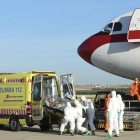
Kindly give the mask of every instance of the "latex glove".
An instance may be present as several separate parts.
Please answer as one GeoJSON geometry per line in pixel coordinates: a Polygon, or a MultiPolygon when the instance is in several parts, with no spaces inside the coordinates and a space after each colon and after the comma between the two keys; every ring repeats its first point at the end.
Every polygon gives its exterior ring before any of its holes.
{"type": "Polygon", "coordinates": [[[121,116],[121,112],[118,112],[118,116],[120,117],[121,116]]]}
{"type": "Polygon", "coordinates": [[[69,94],[69,93],[68,91],[65,95],[66,96],[69,98],[73,97],[69,94]]]}
{"type": "Polygon", "coordinates": [[[109,117],[109,112],[106,113],[106,118],[109,117]]]}

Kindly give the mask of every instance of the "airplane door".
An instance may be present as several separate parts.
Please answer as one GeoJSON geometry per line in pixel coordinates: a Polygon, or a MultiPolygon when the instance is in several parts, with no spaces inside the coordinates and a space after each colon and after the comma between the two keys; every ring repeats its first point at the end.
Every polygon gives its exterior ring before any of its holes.
{"type": "Polygon", "coordinates": [[[135,9],[132,15],[129,27],[128,34],[127,39],[128,37],[128,42],[131,43],[140,43],[140,9],[135,9]]]}
{"type": "Polygon", "coordinates": [[[68,74],[64,75],[61,75],[60,78],[61,94],[61,98],[70,98],[75,97],[74,81],[74,78],[72,74],[68,74]]]}

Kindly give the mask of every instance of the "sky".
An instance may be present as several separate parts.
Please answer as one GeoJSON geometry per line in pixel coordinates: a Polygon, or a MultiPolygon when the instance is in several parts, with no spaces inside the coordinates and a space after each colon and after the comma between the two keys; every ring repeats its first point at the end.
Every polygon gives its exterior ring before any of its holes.
{"type": "Polygon", "coordinates": [[[62,74],[71,73],[74,75],[74,80],[76,85],[95,85],[100,84],[104,85],[129,84],[133,82],[132,80],[125,79],[111,74],[94,67],[81,59],[77,53],[77,49],[80,44],[86,39],[90,36],[98,32],[112,19],[117,16],[126,12],[132,11],[140,6],[139,0],[73,0],[0,0],[0,65],[0,72],[28,72],[33,70],[46,71],[54,71],[57,73],[58,77],[62,74]]]}

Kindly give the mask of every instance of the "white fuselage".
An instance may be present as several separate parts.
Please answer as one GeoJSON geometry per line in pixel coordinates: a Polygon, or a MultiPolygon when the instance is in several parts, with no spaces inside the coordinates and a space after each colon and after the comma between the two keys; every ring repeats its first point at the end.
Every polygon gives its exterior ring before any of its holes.
{"type": "Polygon", "coordinates": [[[116,75],[130,79],[132,79],[134,80],[137,76],[140,80],[140,45],[138,44],[130,44],[126,42],[122,42],[120,43],[109,43],[102,46],[101,46],[95,50],[91,56],[91,62],[97,67],[103,70],[116,75]]]}

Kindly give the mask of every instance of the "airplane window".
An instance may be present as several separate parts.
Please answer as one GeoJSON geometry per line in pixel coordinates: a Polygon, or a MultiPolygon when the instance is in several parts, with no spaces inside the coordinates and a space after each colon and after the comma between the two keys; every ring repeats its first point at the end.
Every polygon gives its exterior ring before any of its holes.
{"type": "Polygon", "coordinates": [[[112,30],[113,23],[111,23],[107,25],[104,29],[104,31],[106,31],[110,33],[112,30]]]}
{"type": "Polygon", "coordinates": [[[116,22],[115,24],[114,22],[114,27],[113,31],[121,31],[122,29],[122,24],[120,22],[116,22]]]}

